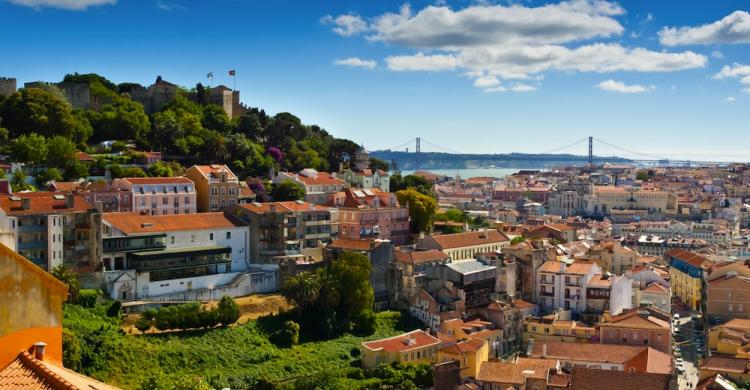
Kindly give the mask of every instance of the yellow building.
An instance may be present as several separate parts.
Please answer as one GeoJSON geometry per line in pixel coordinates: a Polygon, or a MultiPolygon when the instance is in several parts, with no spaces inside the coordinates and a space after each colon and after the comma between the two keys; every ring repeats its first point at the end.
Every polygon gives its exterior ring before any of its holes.
{"type": "Polygon", "coordinates": [[[415,330],[411,332],[389,338],[362,343],[362,367],[368,369],[373,369],[377,367],[381,364],[389,364],[394,362],[398,362],[404,364],[435,363],[437,361],[438,350],[442,341],[421,330],[415,330]]]}
{"type": "Polygon", "coordinates": [[[543,317],[527,317],[524,321],[523,335],[522,336],[524,344],[528,343],[529,339],[551,341],[558,341],[578,343],[589,343],[592,337],[597,336],[596,328],[588,326],[580,322],[571,320],[567,318],[560,318],[559,313],[554,313],[543,317]]]}
{"type": "Polygon", "coordinates": [[[489,356],[496,358],[500,357],[500,346],[503,340],[503,331],[500,329],[495,329],[493,322],[484,321],[477,319],[469,321],[464,321],[461,319],[453,319],[442,322],[440,329],[440,333],[448,337],[459,341],[463,341],[475,339],[479,339],[485,341],[488,345],[489,356]]]}
{"type": "Polygon", "coordinates": [[[192,180],[195,184],[198,212],[220,211],[227,207],[233,206],[238,203],[240,189],[239,180],[226,165],[216,164],[209,165],[195,165],[186,170],[185,175],[188,179],[192,180]]]}
{"type": "Polygon", "coordinates": [[[438,351],[438,363],[453,361],[459,361],[461,376],[463,378],[469,377],[476,378],[482,363],[489,360],[489,346],[488,342],[482,339],[472,339],[470,340],[456,343],[443,348],[438,351]]]}
{"type": "Polygon", "coordinates": [[[741,358],[750,358],[750,342],[747,341],[750,336],[750,320],[744,319],[732,319],[724,324],[714,327],[709,330],[708,345],[711,350],[723,355],[734,356],[741,358]]]}
{"type": "Polygon", "coordinates": [[[678,249],[673,249],[665,253],[665,257],[669,263],[670,282],[673,296],[679,297],[680,301],[687,305],[693,310],[700,310],[703,303],[703,287],[705,276],[705,271],[711,263],[707,258],[686,250],[678,249]]]}

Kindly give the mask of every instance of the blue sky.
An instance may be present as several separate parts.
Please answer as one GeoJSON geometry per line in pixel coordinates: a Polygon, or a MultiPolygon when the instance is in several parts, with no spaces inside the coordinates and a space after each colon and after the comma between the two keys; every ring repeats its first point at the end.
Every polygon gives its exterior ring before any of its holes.
{"type": "MultiPolygon", "coordinates": [[[[233,84],[226,71],[236,69],[243,102],[272,112],[288,111],[339,136],[349,138],[372,149],[389,148],[419,136],[448,149],[464,152],[543,152],[590,135],[625,148],[656,156],[750,161],[750,66],[750,8],[745,1],[632,1],[614,2],[573,0],[565,2],[417,1],[356,1],[216,0],[212,1],[90,0],[0,0],[1,47],[0,76],[18,77],[20,83],[37,80],[56,81],[68,72],[97,72],[116,82],[131,81],[149,84],[158,76],[186,87],[205,81],[207,71],[215,74],[214,84],[233,84]]],[[[599,155],[626,154],[601,144],[594,149],[599,155]]],[[[584,154],[585,144],[563,151],[584,154]]]]}

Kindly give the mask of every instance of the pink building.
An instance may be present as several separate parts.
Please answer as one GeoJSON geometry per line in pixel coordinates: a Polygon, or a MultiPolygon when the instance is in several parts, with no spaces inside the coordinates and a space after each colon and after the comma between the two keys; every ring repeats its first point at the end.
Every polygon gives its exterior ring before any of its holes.
{"type": "Polygon", "coordinates": [[[127,212],[132,211],[132,193],[128,191],[113,187],[105,182],[58,182],[52,181],[49,186],[48,190],[53,192],[72,193],[76,192],[82,195],[89,203],[97,208],[101,212],[127,212]]]}
{"type": "Polygon", "coordinates": [[[131,204],[129,211],[141,212],[145,211],[151,215],[186,214],[196,213],[196,191],[194,183],[189,179],[182,177],[161,178],[156,176],[146,178],[120,178],[113,181],[111,187],[130,193],[131,204]]]}
{"type": "Polygon", "coordinates": [[[334,195],[333,206],[338,208],[339,222],[339,237],[356,239],[365,238],[374,238],[389,239],[396,245],[402,245],[409,242],[409,220],[408,209],[399,205],[394,193],[382,191],[376,188],[371,189],[347,189],[334,195]]]}

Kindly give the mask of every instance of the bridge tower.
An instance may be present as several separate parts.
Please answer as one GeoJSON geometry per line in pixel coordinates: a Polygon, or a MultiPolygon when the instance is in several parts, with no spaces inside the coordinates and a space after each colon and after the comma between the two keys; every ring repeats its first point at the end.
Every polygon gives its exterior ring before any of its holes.
{"type": "Polygon", "coordinates": [[[589,165],[593,165],[593,138],[594,137],[590,136],[588,138],[588,163],[589,165]]]}
{"type": "Polygon", "coordinates": [[[416,155],[415,162],[415,171],[421,169],[421,160],[420,156],[421,152],[421,138],[417,136],[416,141],[416,146],[415,151],[416,155]]]}

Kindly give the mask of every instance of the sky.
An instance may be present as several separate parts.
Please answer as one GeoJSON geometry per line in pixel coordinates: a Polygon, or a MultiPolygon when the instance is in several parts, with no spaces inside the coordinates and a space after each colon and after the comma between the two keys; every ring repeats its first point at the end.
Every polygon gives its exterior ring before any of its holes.
{"type": "MultiPolygon", "coordinates": [[[[175,0],[0,0],[0,76],[16,77],[20,84],[30,81],[59,81],[67,73],[98,73],[117,83],[128,81],[149,85],[159,75],[168,81],[188,87],[207,82],[206,73],[214,72],[213,84],[239,88],[243,102],[271,113],[291,112],[307,123],[321,126],[337,137],[349,138],[371,150],[408,147],[413,152],[415,137],[424,139],[422,150],[470,153],[543,153],[591,136],[612,145],[647,156],[701,160],[750,161],[750,8],[748,1],[661,0],[612,2],[599,0],[539,1],[501,1],[225,0],[199,1],[175,0]],[[230,69],[236,70],[235,81],[227,74],[230,69]]],[[[639,156],[595,141],[595,155],[639,156]]],[[[585,155],[585,142],[559,151],[585,155]]]]}

